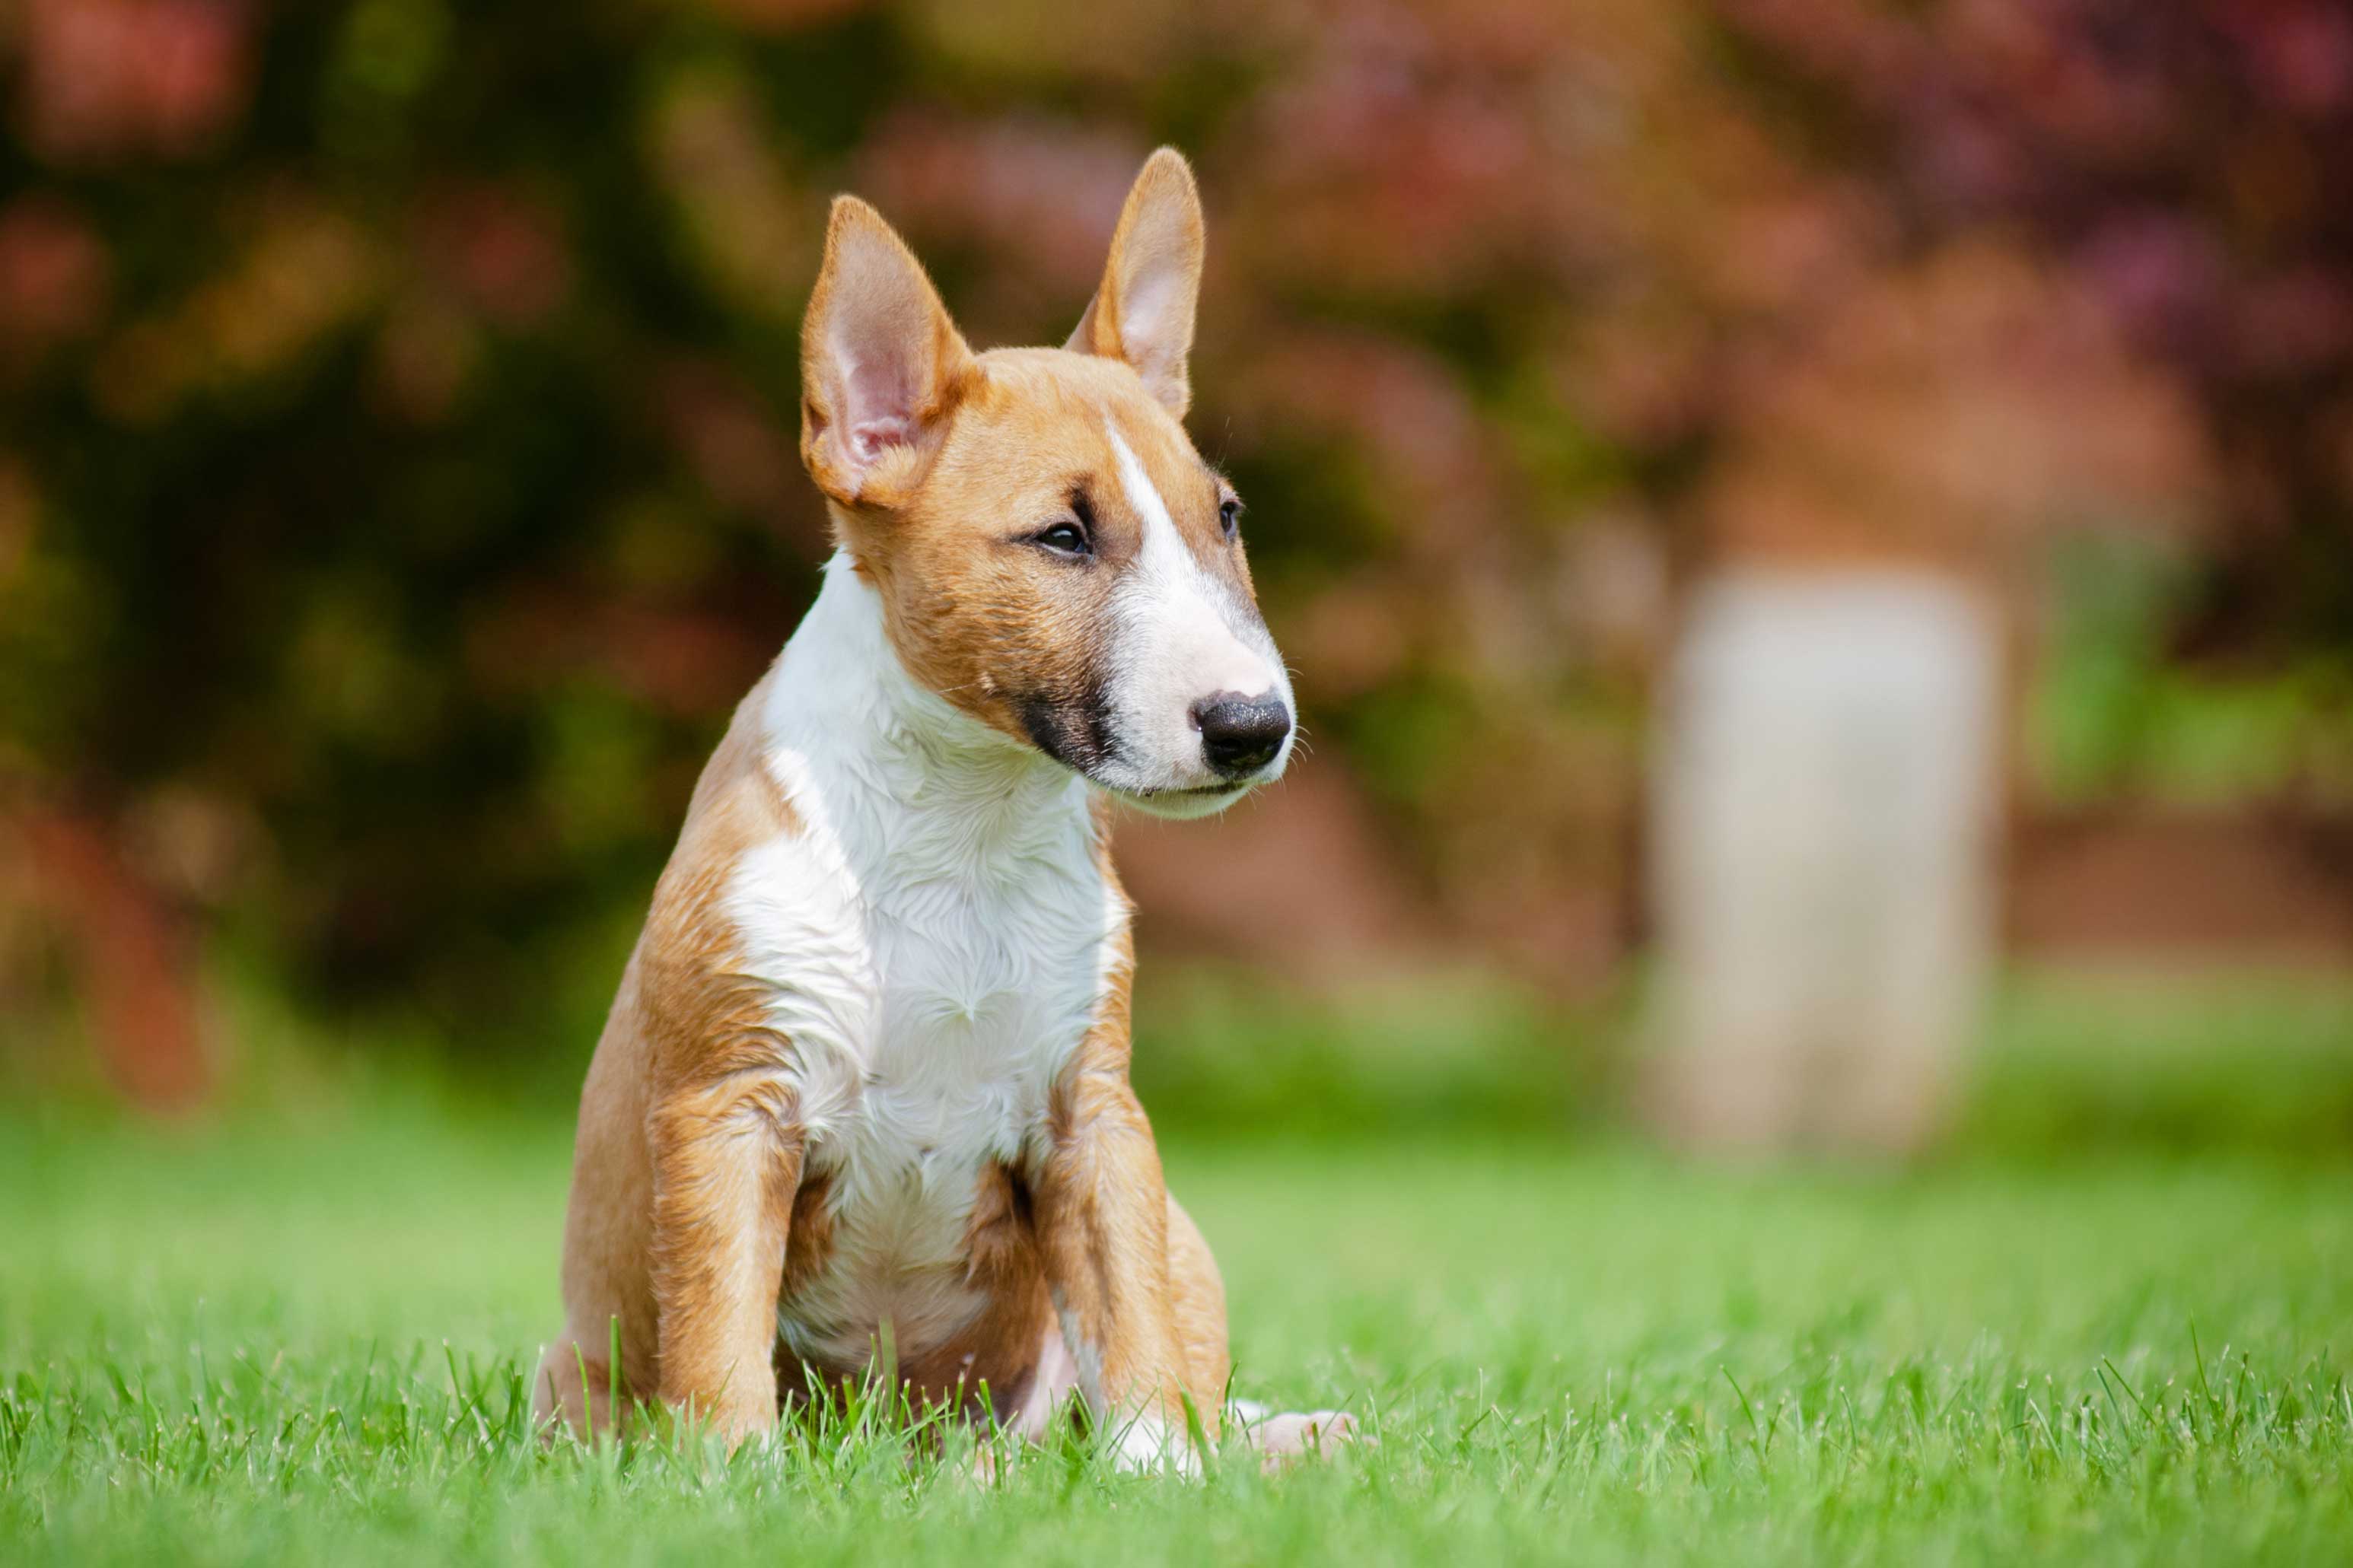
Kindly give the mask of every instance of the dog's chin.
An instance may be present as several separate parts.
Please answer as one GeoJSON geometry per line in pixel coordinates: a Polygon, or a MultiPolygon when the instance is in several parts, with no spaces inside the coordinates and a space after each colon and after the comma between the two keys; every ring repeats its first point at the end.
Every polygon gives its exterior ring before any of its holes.
{"type": "Polygon", "coordinates": [[[1185,820],[1217,815],[1250,793],[1266,780],[1255,778],[1192,788],[1138,790],[1094,781],[1096,788],[1116,803],[1139,812],[1166,819],[1185,820]]]}

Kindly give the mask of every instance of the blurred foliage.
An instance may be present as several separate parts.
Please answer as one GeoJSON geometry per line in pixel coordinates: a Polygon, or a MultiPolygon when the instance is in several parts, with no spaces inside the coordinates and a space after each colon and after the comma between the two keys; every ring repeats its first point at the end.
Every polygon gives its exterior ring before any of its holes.
{"type": "MultiPolygon", "coordinates": [[[[1641,1090],[1647,1036],[1641,984],[1575,1005],[1473,975],[1372,984],[1345,994],[1287,985],[1236,966],[1165,963],[1139,980],[1134,1080],[1164,1146],[1197,1152],[1283,1148],[1301,1157],[1348,1146],[1429,1152],[1626,1144],[1627,1111],[1641,1090]]],[[[2142,966],[2013,969],[1992,990],[1947,1128],[1919,1164],[2056,1165],[2121,1155],[2345,1167],[2353,1155],[2353,985],[2345,975],[2282,968],[2177,974],[2142,966]]],[[[375,1018],[332,1034],[265,975],[224,976],[216,1000],[239,1049],[201,1115],[176,1125],[181,1142],[230,1131],[235,1141],[269,1142],[286,1128],[337,1129],[355,1136],[393,1124],[468,1129],[502,1148],[554,1142],[553,1171],[576,1110],[576,1080],[492,1035],[458,1059],[428,1020],[375,1018]]],[[[0,1119],[75,1138],[127,1126],[152,1142],[159,1124],[126,1108],[69,1027],[0,1052],[0,1119]]],[[[585,1050],[611,973],[588,965],[550,991],[582,1012],[556,1017],[554,1034],[585,1050]]]]}
{"type": "Polygon", "coordinates": [[[2353,1147],[2353,988],[2343,980],[2286,971],[2173,977],[2139,969],[2105,973],[2025,973],[2006,988],[1989,1021],[1986,1050],[1949,1144],[1960,1154],[2061,1161],[2096,1152],[2129,1149],[2187,1155],[2221,1152],[2285,1163],[2345,1159],[2353,1147]]]}
{"type": "Polygon", "coordinates": [[[795,458],[795,331],[829,192],[854,185],[905,226],[976,341],[1059,341],[1087,294],[1125,180],[1156,141],[1195,155],[1212,211],[1195,430],[1251,497],[1254,561],[1327,771],[1355,782],[1408,880],[1472,942],[1535,930],[1558,887],[1623,878],[1645,680],[1678,572],[1708,550],[1943,559],[2004,577],[2048,530],[2089,522],[2174,539],[2188,566],[2166,647],[2290,660],[2353,639],[2353,16],[2322,2],[2052,5],[1493,0],[1440,10],[1361,0],[1050,0],[978,7],[934,0],[603,0],[578,9],[421,0],[269,8],[226,0],[29,0],[0,11],[8,121],[0,163],[0,791],[103,826],[155,889],[327,996],[397,1004],[439,1019],[533,1019],[548,973],[632,922],[709,742],[807,601],[826,541],[795,458]]]}
{"type": "Polygon", "coordinates": [[[1535,992],[1495,984],[1491,975],[1434,977],[1363,985],[1344,995],[1306,994],[1249,973],[1193,966],[1154,969],[1139,980],[1134,1079],[1160,1133],[1196,1140],[1334,1142],[1403,1139],[1556,1138],[1573,1129],[1596,1127],[1623,1097],[1620,1049],[1624,1032],[1607,1005],[1565,1006],[1535,992]]]}
{"type": "Polygon", "coordinates": [[[2258,669],[2206,667],[2172,657],[2168,635],[2194,615],[2203,579],[2196,562],[2141,536],[2085,532],[2060,541],[2051,574],[2052,626],[2025,739],[2042,794],[2070,805],[2126,796],[2204,804],[2259,798],[2342,815],[2353,805],[2353,648],[2323,640],[2258,669]]]}

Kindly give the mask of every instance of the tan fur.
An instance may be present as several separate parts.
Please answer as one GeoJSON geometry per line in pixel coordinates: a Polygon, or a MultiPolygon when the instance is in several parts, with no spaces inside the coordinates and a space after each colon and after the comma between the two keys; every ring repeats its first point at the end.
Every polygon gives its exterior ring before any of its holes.
{"type": "MultiPolygon", "coordinates": [[[[1200,251],[1198,207],[1181,160],[1163,153],[1145,167],[1074,348],[972,353],[899,238],[863,203],[839,201],[805,331],[804,458],[858,566],[880,592],[890,640],[913,678],[1008,736],[1027,739],[1019,699],[1082,682],[1101,587],[998,537],[1062,510],[1089,476],[1100,552],[1110,564],[1139,548],[1142,526],[1115,485],[1105,417],[1116,423],[1198,560],[1248,594],[1247,566],[1217,517],[1230,490],[1198,458],[1179,425],[1200,251]],[[860,426],[859,374],[890,378],[906,415],[860,426]],[[904,353],[887,363],[840,353],[845,323],[892,334],[904,353]],[[1122,316],[1139,296],[1161,301],[1156,338],[1122,316]],[[1145,263],[1180,266],[1181,300],[1145,263]]],[[[774,671],[744,701],[702,778],[583,1089],[564,1271],[567,1327],[539,1368],[538,1410],[586,1433],[616,1425],[607,1389],[681,1407],[733,1439],[773,1426],[782,1402],[864,1367],[780,1365],[777,1307],[821,1273],[833,1247],[828,1185],[803,1178],[804,1137],[792,1091],[793,1043],[770,1029],[722,898],[745,852],[803,828],[759,755],[759,717],[774,671]]],[[[1149,1123],[1128,1081],[1133,947],[1123,939],[1104,1004],[1053,1091],[1042,1159],[981,1170],[965,1245],[968,1277],[989,1305],[946,1342],[902,1360],[897,1372],[916,1397],[1007,1413],[1030,1399],[1060,1332],[1097,1408],[1157,1415],[1181,1433],[1187,1398],[1214,1431],[1229,1371],[1223,1286],[1202,1235],[1166,1191],[1149,1123]]]]}
{"type": "Polygon", "coordinates": [[[726,1277],[782,1279],[786,1229],[798,1189],[799,1138],[791,1103],[776,1093],[773,1075],[789,1047],[765,1029],[760,997],[742,977],[719,899],[733,864],[744,851],[798,825],[755,755],[759,687],[744,701],[697,786],[680,841],[655,892],[646,929],[628,963],[584,1089],[565,1239],[566,1333],[542,1360],[538,1400],[580,1423],[583,1371],[596,1420],[607,1420],[613,1325],[623,1347],[618,1388],[631,1399],[695,1400],[725,1428],[743,1431],[774,1419],[775,1392],[766,1343],[773,1333],[773,1299],[762,1305],[760,1323],[726,1277]],[[745,1366],[744,1350],[756,1332],[760,1350],[745,1366]]]}
{"type": "MultiPolygon", "coordinates": [[[[1039,1226],[1055,1304],[1068,1334],[1101,1360],[1096,1394],[1112,1408],[1154,1412],[1173,1425],[1181,1424],[1188,1368],[1176,1331],[1168,1260],[1168,1203],[1161,1167],[1147,1120],[1129,1084],[1130,1023],[1128,1005],[1134,965],[1130,938],[1113,973],[1111,999],[1058,1086],[1051,1111],[1054,1151],[1042,1175],[1039,1198],[1039,1226]]],[[[1196,1399],[1205,1411],[1216,1404],[1196,1399]]]]}
{"type": "Polygon", "coordinates": [[[1187,359],[1193,339],[1196,296],[1207,244],[1189,172],[1179,157],[1155,155],[1145,166],[1124,207],[1102,283],[1065,347],[1071,351],[1125,362],[1172,416],[1181,419],[1190,405],[1187,359]],[[1149,279],[1173,274],[1190,281],[1151,299],[1149,279]],[[1137,318],[1139,308],[1156,305],[1158,315],[1147,333],[1137,318]]]}
{"type": "Polygon", "coordinates": [[[1167,1197],[1167,1247],[1172,1319],[1176,1344],[1185,1364],[1184,1381],[1213,1432],[1230,1374],[1226,1299],[1221,1277],[1208,1245],[1194,1221],[1171,1193],[1167,1197]]]}
{"type": "MultiPolygon", "coordinates": [[[[1012,349],[973,356],[954,398],[958,416],[934,453],[923,489],[888,513],[836,507],[837,528],[882,595],[890,634],[912,674],[961,709],[1016,739],[1027,739],[1010,701],[1023,692],[1066,689],[1081,679],[1092,651],[1086,629],[1100,617],[1112,573],[1080,581],[1033,552],[995,550],[1005,531],[1052,517],[1066,508],[1074,480],[1113,471],[1105,410],[1145,466],[1197,557],[1247,595],[1251,585],[1244,555],[1222,542],[1217,510],[1230,491],[1194,452],[1181,427],[1124,364],[1048,350],[1012,349]]],[[[1092,488],[1097,553],[1114,569],[1141,551],[1143,525],[1114,484],[1092,488]]]]}

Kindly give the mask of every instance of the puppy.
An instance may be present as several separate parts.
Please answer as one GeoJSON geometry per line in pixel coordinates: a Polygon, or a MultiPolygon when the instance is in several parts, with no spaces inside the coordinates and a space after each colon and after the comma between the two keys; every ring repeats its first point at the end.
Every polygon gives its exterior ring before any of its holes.
{"type": "MultiPolygon", "coordinates": [[[[1098,292],[1062,348],[972,351],[905,244],[867,204],[838,198],[803,332],[802,453],[838,544],[814,605],[744,701],[702,777],[588,1071],[581,1106],[562,1275],[567,1324],[536,1376],[539,1415],[586,1434],[611,1425],[610,1392],[668,1404],[734,1441],[770,1429],[785,1402],[863,1373],[884,1344],[910,1394],[1035,1437],[1074,1394],[1130,1465],[1193,1467],[1187,1413],[1216,1435],[1229,1373],[1225,1298],[1210,1248],[1166,1189],[1150,1126],[1129,1084],[1130,909],[1107,853],[1109,803],[1171,817],[1210,815],[1282,773],[1294,740],[1291,684],[1254,602],[1233,487],[1196,452],[1181,424],[1205,239],[1198,196],[1185,160],[1167,149],[1150,158],[1126,199],[1098,292]]],[[[1260,1447],[1280,1451],[1345,1433],[1345,1418],[1321,1413],[1247,1423],[1260,1447]]]]}

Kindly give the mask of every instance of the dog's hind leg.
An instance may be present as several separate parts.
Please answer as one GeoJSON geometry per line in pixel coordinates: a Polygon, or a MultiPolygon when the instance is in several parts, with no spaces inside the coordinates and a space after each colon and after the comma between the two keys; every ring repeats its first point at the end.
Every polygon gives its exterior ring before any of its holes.
{"type": "MultiPolygon", "coordinates": [[[[1174,1315],[1187,1363],[1187,1383],[1212,1435],[1216,1433],[1230,1368],[1227,1310],[1221,1278],[1205,1237],[1172,1194],[1168,1203],[1168,1256],[1174,1315]]],[[[1244,1436],[1270,1470],[1357,1438],[1355,1418],[1342,1412],[1274,1413],[1254,1401],[1234,1400],[1228,1408],[1244,1436]]]]}
{"type": "Polygon", "coordinates": [[[1216,1434],[1230,1368],[1225,1293],[1214,1257],[1195,1223],[1171,1194],[1167,1202],[1167,1252],[1173,1321],[1185,1363],[1183,1382],[1209,1433],[1216,1434]]]}
{"type": "Polygon", "coordinates": [[[594,1344],[568,1333],[549,1346],[541,1359],[533,1384],[533,1426],[545,1437],[554,1436],[558,1420],[581,1440],[614,1433],[613,1397],[618,1392],[626,1426],[629,1406],[650,1393],[650,1378],[639,1368],[640,1382],[630,1378],[626,1351],[621,1373],[616,1377],[609,1341],[594,1344]]]}

